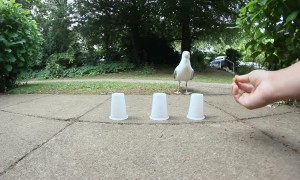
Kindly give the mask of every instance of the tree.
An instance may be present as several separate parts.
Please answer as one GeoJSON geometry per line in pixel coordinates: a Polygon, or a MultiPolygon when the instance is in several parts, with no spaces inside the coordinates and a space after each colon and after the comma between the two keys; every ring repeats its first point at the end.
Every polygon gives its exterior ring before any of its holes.
{"type": "Polygon", "coordinates": [[[239,61],[241,57],[241,53],[235,49],[231,48],[230,48],[226,50],[226,56],[231,63],[226,62],[226,63],[229,68],[229,69],[233,70],[233,66],[232,65],[234,64],[234,69],[237,69],[239,64],[238,61],[239,61]],[[232,62],[233,64],[231,64],[232,62]]]}
{"type": "Polygon", "coordinates": [[[49,56],[56,53],[62,53],[67,51],[72,40],[72,33],[70,29],[71,25],[71,22],[69,12],[69,6],[67,2],[67,0],[55,0],[57,1],[47,0],[49,1],[44,1],[44,10],[43,15],[46,20],[45,23],[41,24],[41,30],[45,38],[45,51],[48,56],[49,56]]]}
{"type": "Polygon", "coordinates": [[[175,35],[174,40],[181,40],[181,51],[187,50],[190,51],[194,43],[199,40],[216,39],[220,38],[221,34],[228,33],[234,33],[238,32],[226,28],[229,27],[234,26],[235,20],[238,14],[240,8],[243,4],[243,0],[213,1],[183,0],[168,0],[166,1],[160,0],[158,1],[161,6],[163,10],[162,16],[166,17],[166,20],[164,21],[172,32],[170,34],[175,35]]]}
{"type": "Polygon", "coordinates": [[[181,50],[190,50],[194,42],[215,36],[219,39],[220,34],[234,32],[225,28],[233,25],[238,14],[238,10],[242,4],[243,0],[235,0],[221,1],[217,0],[211,1],[185,0],[124,0],[116,1],[104,0],[95,2],[82,0],[76,0],[74,8],[78,24],[77,30],[85,37],[91,46],[97,45],[108,51],[109,47],[114,47],[124,52],[128,52],[128,59],[132,60],[137,64],[143,63],[149,60],[150,53],[144,45],[149,41],[158,40],[152,45],[154,49],[159,44],[163,43],[168,47],[173,42],[177,40],[181,40],[181,50]]]}
{"type": "Polygon", "coordinates": [[[0,0],[0,92],[4,92],[8,89],[14,86],[17,76],[21,71],[31,67],[35,65],[40,55],[39,55],[41,43],[42,40],[35,21],[32,18],[30,11],[22,9],[20,5],[13,0],[0,0]]]}
{"type": "Polygon", "coordinates": [[[265,57],[265,65],[272,69],[276,69],[288,66],[293,63],[296,58],[300,58],[300,12],[300,1],[290,0],[253,0],[240,10],[240,15],[237,20],[237,24],[242,30],[244,35],[248,38],[248,42],[245,47],[252,52],[252,58],[255,58],[261,54],[265,57]]]}

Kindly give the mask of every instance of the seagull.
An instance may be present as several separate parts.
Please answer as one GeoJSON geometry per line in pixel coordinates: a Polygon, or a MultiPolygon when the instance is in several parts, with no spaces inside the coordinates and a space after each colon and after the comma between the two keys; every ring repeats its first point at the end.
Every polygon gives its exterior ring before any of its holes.
{"type": "Polygon", "coordinates": [[[179,82],[178,90],[174,93],[176,94],[180,94],[179,88],[180,90],[180,85],[181,81],[185,81],[186,83],[186,90],[184,94],[186,94],[187,95],[191,93],[187,91],[187,83],[188,81],[193,79],[194,75],[194,71],[192,67],[191,68],[190,59],[190,52],[186,51],[183,51],[181,60],[179,64],[175,69],[173,75],[174,75],[174,79],[179,82]]]}

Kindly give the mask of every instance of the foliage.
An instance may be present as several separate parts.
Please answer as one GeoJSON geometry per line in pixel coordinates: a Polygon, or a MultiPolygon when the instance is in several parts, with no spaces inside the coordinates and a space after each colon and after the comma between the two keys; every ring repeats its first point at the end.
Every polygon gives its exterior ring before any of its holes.
{"type": "Polygon", "coordinates": [[[208,66],[207,62],[205,62],[204,57],[205,56],[203,52],[202,51],[194,50],[191,55],[191,64],[192,68],[196,71],[202,71],[206,70],[208,66]]]}
{"type": "MultiPolygon", "coordinates": [[[[234,68],[237,69],[239,64],[238,61],[239,61],[241,57],[241,53],[239,51],[232,48],[226,50],[226,55],[227,59],[231,61],[233,63],[234,63],[235,68],[234,66],[234,68]]],[[[233,68],[232,64],[227,62],[226,61],[228,68],[229,66],[229,69],[233,70],[233,68]]]]}
{"type": "Polygon", "coordinates": [[[150,75],[155,73],[156,71],[154,67],[152,66],[154,65],[150,65],[147,63],[143,65],[139,70],[142,74],[146,74],[150,75]]]}
{"type": "Polygon", "coordinates": [[[239,66],[238,67],[236,73],[240,75],[246,74],[251,72],[252,71],[256,69],[252,66],[242,65],[241,65],[239,66]]]}
{"type": "Polygon", "coordinates": [[[41,71],[36,71],[22,72],[18,78],[20,80],[30,79],[34,78],[41,79],[50,79],[68,77],[75,77],[90,76],[94,76],[103,74],[114,73],[123,72],[132,70],[135,66],[133,64],[129,63],[116,62],[104,63],[99,64],[95,66],[96,65],[87,65],[79,67],[76,67],[66,68],[61,65],[54,62],[55,61],[50,61],[52,62],[48,63],[45,69],[41,71]]]}
{"type": "Polygon", "coordinates": [[[251,50],[252,54],[252,58],[256,58],[258,55],[263,54],[265,58],[265,65],[269,66],[269,68],[276,69],[290,65],[295,59],[300,57],[300,12],[300,1],[290,0],[253,0],[240,10],[240,16],[237,20],[237,25],[242,29],[244,34],[249,40],[245,47],[251,50]]]}
{"type": "Polygon", "coordinates": [[[117,49],[122,53],[127,56],[126,58],[137,65],[145,63],[173,63],[176,59],[174,51],[170,51],[166,46],[171,47],[171,43],[177,40],[182,41],[181,50],[190,50],[193,43],[198,40],[202,40],[208,37],[217,37],[222,33],[229,33],[234,34],[237,30],[229,30],[225,27],[232,26],[238,13],[238,9],[242,6],[242,0],[232,0],[219,2],[217,1],[176,0],[156,0],[152,1],[144,0],[115,1],[105,0],[94,3],[91,1],[80,0],[74,0],[73,12],[77,25],[75,29],[79,32],[86,41],[89,47],[96,46],[101,47],[107,54],[111,47],[117,49]],[[165,51],[166,56],[161,55],[161,51],[165,51]],[[158,48],[162,44],[165,50],[158,48]],[[148,47],[156,50],[150,51],[148,47]],[[164,60],[171,56],[170,60],[164,60]]]}
{"type": "Polygon", "coordinates": [[[36,22],[33,20],[30,14],[30,11],[22,9],[20,5],[13,0],[0,0],[0,92],[3,92],[10,88],[14,86],[17,76],[20,72],[20,71],[34,66],[39,57],[40,47],[42,39],[38,30],[36,22]]]}

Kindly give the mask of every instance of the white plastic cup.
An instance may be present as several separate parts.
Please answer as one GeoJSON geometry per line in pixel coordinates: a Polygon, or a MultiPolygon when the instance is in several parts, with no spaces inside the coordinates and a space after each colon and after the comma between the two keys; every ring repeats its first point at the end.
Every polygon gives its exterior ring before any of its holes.
{"type": "Polygon", "coordinates": [[[154,93],[153,95],[152,108],[150,117],[152,120],[156,120],[160,121],[169,119],[167,107],[167,95],[164,93],[154,93]]]}
{"type": "Polygon", "coordinates": [[[112,120],[124,120],[128,119],[128,116],[126,110],[126,106],[124,93],[114,93],[112,94],[111,103],[111,113],[109,117],[112,120]]]}
{"type": "Polygon", "coordinates": [[[205,119],[204,112],[204,98],[203,94],[195,93],[194,93],[191,95],[189,108],[188,112],[187,117],[188,118],[192,120],[201,120],[205,119]]]}

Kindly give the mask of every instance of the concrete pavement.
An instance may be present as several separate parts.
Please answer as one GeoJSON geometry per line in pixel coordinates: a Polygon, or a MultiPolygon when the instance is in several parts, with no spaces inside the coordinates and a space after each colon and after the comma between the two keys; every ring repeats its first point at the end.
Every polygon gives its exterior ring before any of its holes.
{"type": "Polygon", "coordinates": [[[205,120],[200,122],[191,121],[186,118],[189,104],[190,96],[180,95],[168,95],[168,108],[170,119],[162,122],[150,120],[152,95],[125,95],[129,119],[124,121],[109,121],[111,95],[58,95],[54,94],[32,95],[0,95],[0,180],[30,179],[154,179],[300,179],[300,118],[299,109],[283,105],[276,107],[266,107],[256,110],[247,110],[236,103],[230,94],[230,85],[204,84],[194,83],[191,91],[203,93],[205,101],[204,106],[205,120]]]}

